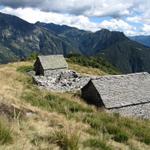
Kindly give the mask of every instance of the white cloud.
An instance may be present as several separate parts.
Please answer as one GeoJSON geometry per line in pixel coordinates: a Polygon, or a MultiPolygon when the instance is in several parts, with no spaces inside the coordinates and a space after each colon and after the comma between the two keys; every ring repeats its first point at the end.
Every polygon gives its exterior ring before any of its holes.
{"type": "Polygon", "coordinates": [[[132,23],[132,22],[135,23],[142,23],[145,24],[143,23],[148,24],[150,25],[150,17],[146,17],[145,15],[137,16],[138,15],[135,16],[127,17],[126,20],[132,23]]]}
{"type": "Polygon", "coordinates": [[[110,30],[115,30],[125,32],[125,34],[130,35],[136,35],[136,27],[134,27],[130,25],[126,22],[120,19],[117,19],[105,20],[100,23],[96,23],[91,21],[90,20],[88,17],[81,15],[77,16],[73,15],[65,14],[50,12],[44,12],[38,9],[28,8],[19,8],[15,9],[8,7],[4,7],[6,8],[1,9],[1,12],[11,14],[18,16],[23,19],[26,20],[31,23],[34,23],[38,21],[42,22],[49,23],[63,24],[79,28],[80,29],[86,30],[95,31],[99,30],[103,28],[106,28],[110,30]]]}
{"type": "Polygon", "coordinates": [[[134,17],[127,17],[127,19],[126,20],[130,22],[139,23],[141,22],[141,17],[137,16],[132,16],[134,17]]]}
{"type": "Polygon", "coordinates": [[[101,1],[97,1],[95,0],[94,3],[91,4],[91,8],[89,10],[85,10],[87,11],[83,13],[88,16],[99,16],[97,17],[106,16],[110,16],[115,18],[118,17],[126,15],[129,15],[130,12],[129,9],[132,5],[132,3],[130,3],[132,0],[128,3],[123,4],[122,1],[123,0],[110,0],[109,2],[106,0],[101,1]]]}
{"type": "Polygon", "coordinates": [[[77,16],[73,15],[65,14],[50,12],[44,12],[38,9],[28,8],[19,8],[15,9],[8,7],[6,7],[0,10],[0,11],[4,13],[15,15],[31,23],[34,23],[38,21],[48,23],[64,24],[67,25],[79,28],[81,29],[94,31],[98,30],[98,27],[96,23],[90,21],[88,17],[81,15],[77,16]]]}
{"type": "Polygon", "coordinates": [[[138,23],[142,23],[149,24],[150,26],[150,8],[149,10],[150,4],[150,0],[138,0],[137,3],[138,4],[134,7],[133,7],[132,11],[135,12],[134,15],[129,15],[127,18],[128,21],[138,23]]]}
{"type": "Polygon", "coordinates": [[[33,1],[29,0],[0,0],[0,2],[2,5],[9,6],[14,8],[25,7],[32,7],[37,8],[41,10],[54,12],[67,13],[75,15],[97,16],[105,16],[118,17],[126,15],[132,14],[133,8],[132,10],[133,7],[143,9],[143,7],[146,5],[143,5],[144,1],[147,2],[150,0],[125,0],[127,1],[121,0],[77,0],[31,0],[33,1]]]}
{"type": "Polygon", "coordinates": [[[150,25],[144,24],[143,29],[142,27],[143,31],[144,32],[146,33],[144,34],[149,34],[150,32],[150,25]]]}
{"type": "Polygon", "coordinates": [[[86,30],[96,31],[102,28],[106,28],[111,30],[115,30],[122,31],[129,35],[144,34],[150,34],[149,28],[150,24],[150,10],[149,8],[150,4],[150,0],[81,0],[31,0],[0,0],[0,5],[4,6],[0,11],[6,13],[15,15],[20,17],[32,23],[39,21],[48,23],[50,22],[58,24],[64,24],[86,30]],[[91,17],[99,17],[97,18],[105,17],[109,17],[113,19],[106,20],[98,23],[90,20],[91,17]],[[133,23],[140,23],[144,26],[137,26],[133,23]]]}
{"type": "Polygon", "coordinates": [[[119,30],[117,29],[122,30],[134,30],[135,28],[130,25],[126,22],[122,20],[118,19],[111,19],[110,21],[106,20],[99,24],[102,28],[110,28],[114,30],[119,30]]]}
{"type": "Polygon", "coordinates": [[[99,26],[99,27],[103,28],[107,28],[111,30],[113,30],[125,32],[125,34],[129,35],[133,35],[136,34],[136,27],[130,25],[126,22],[120,19],[110,19],[112,20],[107,21],[109,20],[106,20],[100,23],[99,26]]]}

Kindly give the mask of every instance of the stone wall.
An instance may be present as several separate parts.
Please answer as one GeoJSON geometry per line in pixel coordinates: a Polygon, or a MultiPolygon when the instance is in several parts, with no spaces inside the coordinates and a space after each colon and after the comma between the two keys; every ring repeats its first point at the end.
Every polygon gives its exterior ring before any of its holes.
{"type": "Polygon", "coordinates": [[[100,96],[100,95],[91,81],[88,83],[88,84],[81,89],[82,97],[82,98],[90,104],[96,105],[96,106],[100,107],[104,107],[104,105],[100,96]]]}

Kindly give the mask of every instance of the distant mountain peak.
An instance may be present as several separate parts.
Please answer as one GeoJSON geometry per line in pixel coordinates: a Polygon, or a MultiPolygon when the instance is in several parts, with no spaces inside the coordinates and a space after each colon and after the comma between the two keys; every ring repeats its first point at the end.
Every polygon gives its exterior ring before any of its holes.
{"type": "Polygon", "coordinates": [[[112,32],[110,30],[103,28],[100,30],[96,31],[96,33],[101,32],[107,32],[105,33],[112,32]]]}
{"type": "Polygon", "coordinates": [[[150,47],[150,35],[141,35],[137,36],[133,36],[129,37],[130,39],[140,43],[146,46],[150,47]]]}

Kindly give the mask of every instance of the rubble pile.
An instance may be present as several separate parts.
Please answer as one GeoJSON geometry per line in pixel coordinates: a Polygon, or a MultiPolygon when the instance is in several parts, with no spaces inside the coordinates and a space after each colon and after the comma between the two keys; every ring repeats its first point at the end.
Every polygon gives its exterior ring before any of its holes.
{"type": "Polygon", "coordinates": [[[60,92],[75,91],[79,90],[89,82],[90,78],[91,77],[83,76],[82,76],[74,71],[70,70],[64,70],[62,71],[52,72],[52,74],[50,74],[47,76],[33,76],[34,81],[42,88],[46,88],[48,90],[58,92],[60,92]]]}

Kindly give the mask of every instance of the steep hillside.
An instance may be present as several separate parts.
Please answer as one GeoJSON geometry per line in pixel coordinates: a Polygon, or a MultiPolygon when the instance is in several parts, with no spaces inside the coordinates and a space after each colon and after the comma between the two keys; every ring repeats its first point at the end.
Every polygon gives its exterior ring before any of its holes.
{"type": "Polygon", "coordinates": [[[37,25],[44,28],[48,29],[49,31],[53,31],[53,32],[61,37],[66,38],[71,44],[82,52],[82,54],[87,55],[95,55],[100,52],[100,50],[104,49],[108,47],[117,42],[122,41],[128,39],[122,32],[114,32],[116,31],[110,32],[109,30],[105,29],[103,29],[94,33],[82,30],[80,30],[76,28],[74,28],[64,25],[61,26],[61,25],[50,24],[40,23],[38,21],[37,25]]]}
{"type": "Polygon", "coordinates": [[[138,42],[146,46],[150,47],[150,36],[133,36],[128,38],[130,38],[130,39],[138,42]]]}
{"type": "MultiPolygon", "coordinates": [[[[92,32],[88,32],[83,30],[80,30],[76,28],[71,27],[64,25],[59,25],[51,23],[49,24],[38,22],[35,24],[40,27],[44,28],[51,32],[53,32],[53,33],[58,35],[60,37],[64,39],[70,43],[71,43],[71,45],[80,51],[82,51],[82,43],[81,45],[82,39],[84,39],[86,36],[89,37],[89,35],[92,35],[92,32]]],[[[83,50],[84,52],[84,49],[83,50]]]]}
{"type": "MultiPolygon", "coordinates": [[[[121,73],[118,68],[115,67],[107,61],[104,57],[100,56],[94,56],[96,57],[88,56],[84,56],[77,54],[70,54],[69,56],[68,54],[68,59],[67,59],[69,63],[72,62],[70,63],[74,63],[82,66],[81,68],[83,68],[83,66],[91,68],[94,69],[95,69],[95,68],[100,70],[108,74],[121,74],[121,73]]],[[[75,71],[77,71],[77,72],[81,69],[79,69],[75,71]]]]}
{"type": "Polygon", "coordinates": [[[47,31],[46,30],[29,23],[17,17],[0,13],[0,63],[5,63],[16,60],[21,59],[23,59],[30,55],[31,53],[36,52],[42,54],[61,54],[63,53],[64,55],[70,52],[78,52],[66,41],[65,41],[57,36],[47,31]]]}
{"type": "MultiPolygon", "coordinates": [[[[13,150],[39,150],[51,149],[76,150],[80,149],[89,150],[89,149],[114,150],[118,149],[121,150],[146,150],[150,149],[150,121],[131,118],[125,118],[121,117],[117,114],[106,114],[103,110],[99,110],[92,106],[87,105],[80,97],[79,93],[53,93],[43,90],[39,90],[32,82],[31,77],[26,74],[26,70],[29,70],[33,64],[32,62],[19,62],[17,63],[9,64],[0,66],[0,83],[1,87],[0,94],[0,149],[13,150]]],[[[75,64],[71,64],[70,68],[74,67],[75,64]]],[[[81,65],[81,70],[86,71],[85,66],[83,70],[81,65]]]]}
{"type": "Polygon", "coordinates": [[[106,49],[102,50],[103,51],[99,54],[103,53],[103,56],[113,65],[117,68],[119,68],[121,72],[125,73],[132,72],[140,72],[145,71],[150,72],[149,60],[150,58],[150,49],[136,42],[132,42],[129,40],[124,40],[126,41],[119,42],[106,49]]]}

